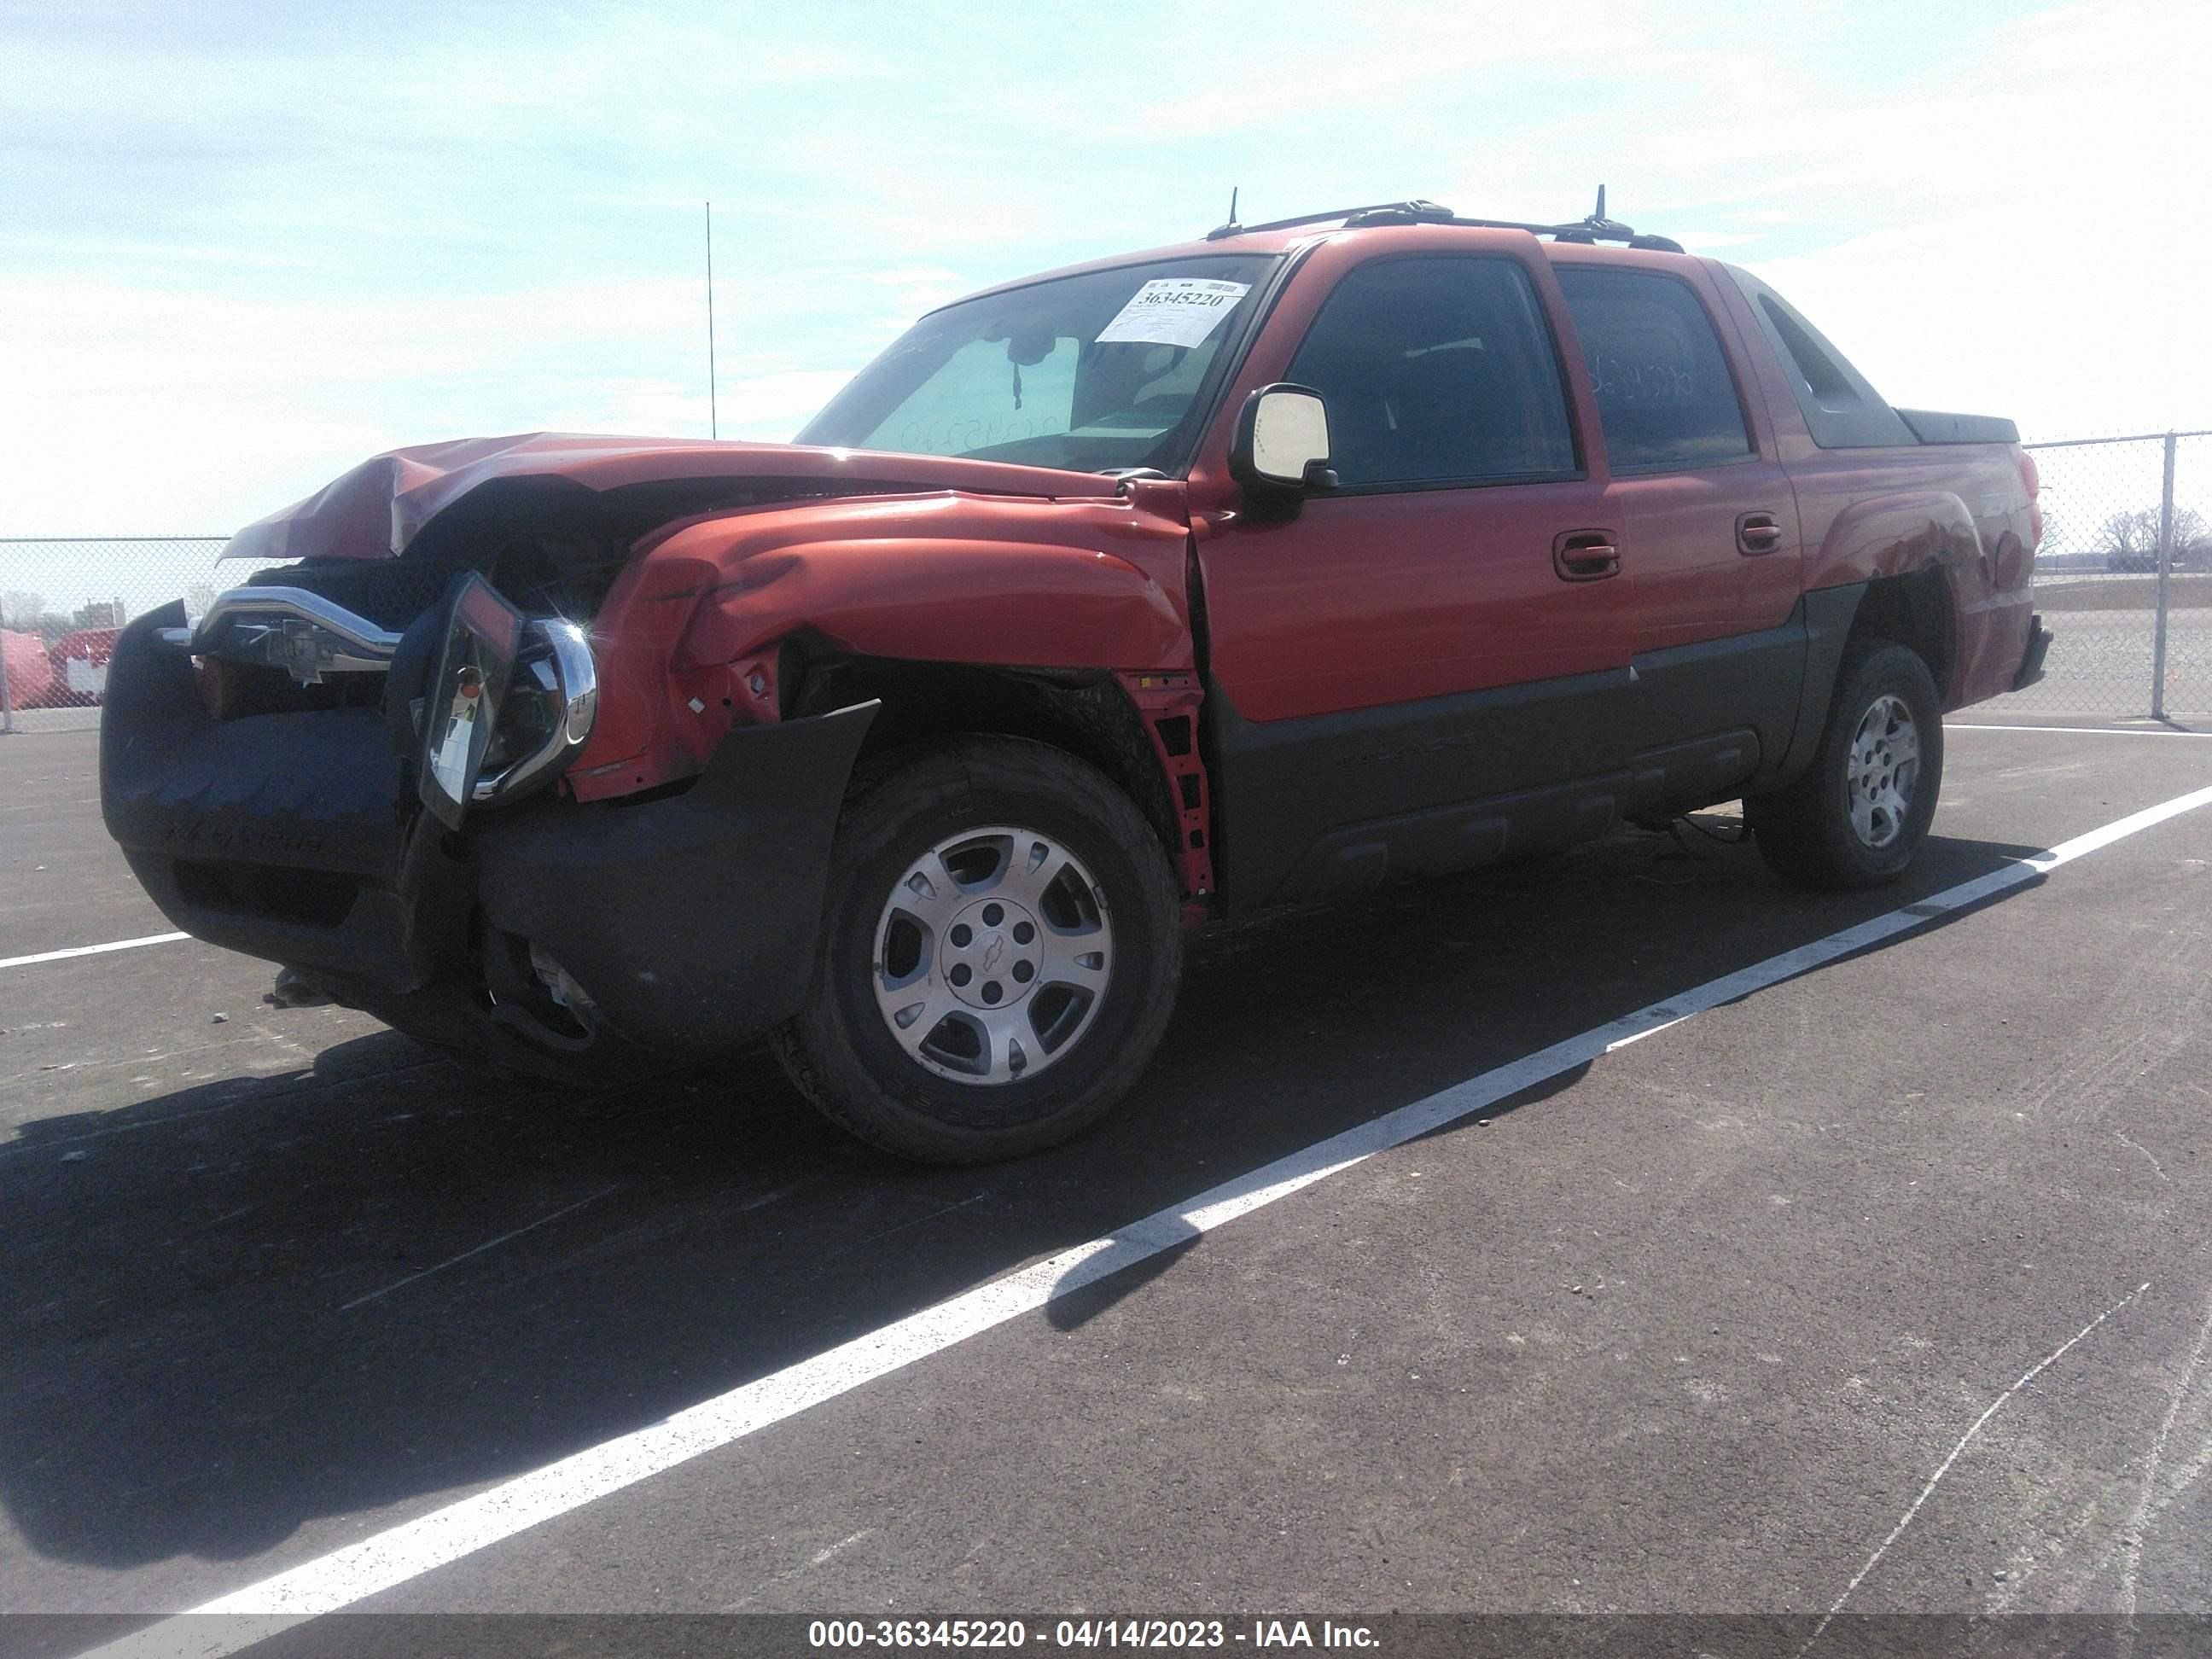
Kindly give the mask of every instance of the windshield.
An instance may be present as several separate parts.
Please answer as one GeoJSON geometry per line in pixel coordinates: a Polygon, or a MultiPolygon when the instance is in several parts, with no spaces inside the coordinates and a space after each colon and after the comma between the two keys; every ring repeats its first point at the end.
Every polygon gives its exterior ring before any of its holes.
{"type": "Polygon", "coordinates": [[[1274,257],[1244,255],[1164,260],[1046,281],[953,305],[925,317],[860,374],[796,437],[797,443],[1000,460],[1072,470],[1179,469],[1205,416],[1200,394],[1274,257]]]}

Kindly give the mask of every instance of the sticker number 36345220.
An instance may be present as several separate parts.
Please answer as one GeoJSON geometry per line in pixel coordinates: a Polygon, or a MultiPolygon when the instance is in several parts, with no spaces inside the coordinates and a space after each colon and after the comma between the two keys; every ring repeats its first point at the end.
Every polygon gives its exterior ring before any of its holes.
{"type": "Polygon", "coordinates": [[[1155,343],[1190,348],[1200,343],[1248,292],[1251,285],[1217,280],[1179,277],[1154,279],[1145,283],[1097,337],[1099,343],[1155,343]]]}

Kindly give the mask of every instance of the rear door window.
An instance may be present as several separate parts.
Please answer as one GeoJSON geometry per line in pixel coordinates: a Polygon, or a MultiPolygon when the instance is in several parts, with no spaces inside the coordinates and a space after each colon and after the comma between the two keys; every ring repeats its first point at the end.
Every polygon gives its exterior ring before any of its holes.
{"type": "Polygon", "coordinates": [[[1557,354],[1532,284],[1516,261],[1495,257],[1416,257],[1370,262],[1348,274],[1324,303],[1289,369],[1288,379],[1319,391],[1328,405],[1333,466],[1346,489],[1436,487],[1558,479],[1577,476],[1578,466],[1557,354]]]}
{"type": "Polygon", "coordinates": [[[1726,357],[1709,317],[1692,289],[1672,276],[1587,266],[1560,266],[1556,270],[1580,343],[1611,465],[1615,472],[1633,473],[1698,468],[1742,459],[1753,453],[1745,415],[1726,357]]]}

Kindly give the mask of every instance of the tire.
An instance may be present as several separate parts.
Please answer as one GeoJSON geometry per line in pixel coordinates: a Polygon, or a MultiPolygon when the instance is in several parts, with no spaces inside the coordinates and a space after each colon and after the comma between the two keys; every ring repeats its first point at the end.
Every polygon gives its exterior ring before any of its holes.
{"type": "Polygon", "coordinates": [[[904,1158],[934,1164],[976,1164],[1018,1157],[1069,1139],[1103,1117],[1134,1083],[1164,1034],[1182,961],[1179,894],[1158,834],[1127,796],[1097,770],[1042,743],[982,736],[942,742],[880,757],[857,772],[836,834],[825,892],[822,945],[801,1012],[772,1035],[771,1045],[794,1084],[828,1119],[859,1139],[904,1158]]]}
{"type": "Polygon", "coordinates": [[[1895,882],[1908,870],[1932,822],[1942,781],[1943,741],[1939,695],[1927,665],[1917,653],[1903,645],[1873,639],[1848,646],[1838,669],[1838,684],[1818,749],[1808,769],[1790,785],[1744,803],[1755,843],[1771,869],[1792,884],[1826,890],[1861,889],[1895,882]],[[1904,752],[1909,744],[1917,750],[1909,761],[1904,752]]]}

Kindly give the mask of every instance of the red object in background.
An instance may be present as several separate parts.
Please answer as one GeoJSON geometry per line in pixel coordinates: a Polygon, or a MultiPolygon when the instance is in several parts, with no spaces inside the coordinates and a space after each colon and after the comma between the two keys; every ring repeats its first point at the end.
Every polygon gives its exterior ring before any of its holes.
{"type": "Polygon", "coordinates": [[[97,707],[104,692],[108,663],[121,630],[109,628],[81,629],[64,636],[45,652],[48,665],[48,680],[41,707],[97,707]]]}
{"type": "Polygon", "coordinates": [[[45,701],[55,675],[43,638],[33,634],[0,629],[0,662],[4,662],[10,701],[17,708],[33,706],[45,701]]]}

